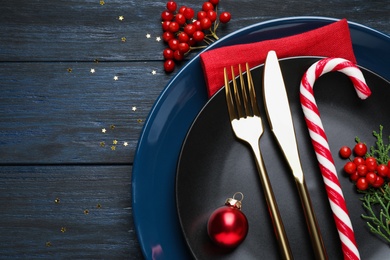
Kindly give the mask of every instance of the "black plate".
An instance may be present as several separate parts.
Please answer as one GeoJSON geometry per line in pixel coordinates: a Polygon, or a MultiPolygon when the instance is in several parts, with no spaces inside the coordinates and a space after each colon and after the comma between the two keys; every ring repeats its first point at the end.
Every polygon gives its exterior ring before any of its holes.
{"type": "MultiPolygon", "coordinates": [[[[177,208],[183,232],[189,247],[196,259],[276,259],[280,258],[255,165],[251,152],[244,144],[236,140],[230,125],[223,89],[207,103],[194,122],[183,145],[177,170],[176,187],[177,208]],[[211,213],[223,204],[226,198],[231,197],[237,190],[245,195],[242,210],[249,220],[249,232],[244,242],[235,250],[228,252],[212,244],[207,235],[206,223],[211,213]]],[[[387,245],[369,232],[360,215],[364,212],[359,199],[361,195],[356,192],[354,186],[341,170],[346,161],[339,159],[338,150],[342,145],[354,146],[355,135],[370,145],[374,143],[373,130],[378,130],[381,123],[384,127],[384,134],[389,135],[390,125],[389,111],[390,83],[367,70],[361,69],[372,92],[371,97],[363,101],[359,99],[348,77],[338,72],[328,73],[317,80],[314,87],[315,95],[341,184],[347,204],[362,259],[386,259],[389,255],[390,251],[387,245]]],[[[307,130],[299,100],[299,85],[303,74],[318,58],[303,57],[283,60],[280,62],[290,102],[303,168],[311,198],[327,251],[330,259],[343,259],[341,246],[321,176],[307,130]]],[[[263,67],[261,66],[251,71],[256,87],[265,130],[260,142],[262,153],[295,259],[310,259],[314,257],[295,184],[276,142],[270,131],[263,105],[261,91],[263,67]]]]}

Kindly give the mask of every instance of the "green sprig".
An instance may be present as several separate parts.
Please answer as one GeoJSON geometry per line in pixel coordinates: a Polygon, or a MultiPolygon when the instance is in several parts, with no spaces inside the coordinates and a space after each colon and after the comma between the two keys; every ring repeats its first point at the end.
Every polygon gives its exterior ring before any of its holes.
{"type": "MultiPolygon", "coordinates": [[[[390,244],[390,182],[385,182],[383,186],[379,188],[371,188],[366,191],[358,191],[364,194],[361,200],[363,202],[363,206],[367,213],[360,216],[365,220],[367,220],[367,224],[371,232],[383,238],[386,242],[390,244]]],[[[375,145],[370,147],[370,151],[365,155],[375,157],[377,160],[378,164],[387,164],[390,159],[390,144],[384,144],[383,135],[383,126],[380,124],[379,132],[373,131],[373,135],[376,139],[375,145]]],[[[361,142],[359,138],[355,137],[356,142],[361,142]]],[[[390,143],[390,135],[388,141],[390,143]]]]}
{"type": "Polygon", "coordinates": [[[384,239],[388,243],[390,243],[390,189],[389,185],[385,185],[382,189],[371,189],[367,191],[361,200],[363,201],[363,207],[366,209],[367,215],[363,214],[360,216],[364,219],[367,220],[367,224],[371,232],[378,235],[384,239]]]}
{"type": "MultiPolygon", "coordinates": [[[[375,144],[377,144],[375,146],[371,146],[370,151],[368,155],[376,158],[379,164],[387,164],[387,163],[390,159],[389,153],[390,149],[390,144],[385,145],[383,138],[383,127],[381,124],[379,128],[379,133],[375,131],[373,131],[373,135],[377,140],[375,144]]],[[[390,137],[389,135],[388,140],[390,143],[390,137]]]]}

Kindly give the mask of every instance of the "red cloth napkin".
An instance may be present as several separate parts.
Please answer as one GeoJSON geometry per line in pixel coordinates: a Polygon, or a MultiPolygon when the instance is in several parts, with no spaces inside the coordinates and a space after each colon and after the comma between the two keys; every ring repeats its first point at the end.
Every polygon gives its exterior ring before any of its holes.
{"type": "Polygon", "coordinates": [[[356,64],[356,60],[352,48],[352,43],[347,21],[344,19],[311,31],[279,39],[269,40],[247,44],[242,44],[224,47],[208,51],[201,54],[200,57],[205,77],[209,97],[213,96],[224,84],[223,73],[223,68],[248,62],[250,67],[253,67],[263,63],[269,50],[275,50],[279,58],[298,56],[313,56],[336,57],[347,59],[356,64]]]}

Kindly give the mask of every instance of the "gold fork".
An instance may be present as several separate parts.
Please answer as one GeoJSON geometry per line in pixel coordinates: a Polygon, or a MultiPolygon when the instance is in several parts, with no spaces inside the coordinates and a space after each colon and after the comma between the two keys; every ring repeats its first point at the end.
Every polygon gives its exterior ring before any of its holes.
{"type": "Polygon", "coordinates": [[[240,64],[239,67],[240,90],[238,86],[235,78],[233,66],[231,68],[233,91],[232,93],[228,78],[227,68],[224,68],[224,74],[226,98],[231,125],[236,137],[240,140],[249,144],[254,154],[258,171],[269,211],[276,235],[277,242],[283,259],[293,259],[292,254],[284,227],[272,189],[265,167],[262,157],[259,142],[259,140],[263,132],[263,126],[257,102],[256,95],[248,63],[247,62],[246,67],[247,83],[248,87],[246,87],[240,64]]]}

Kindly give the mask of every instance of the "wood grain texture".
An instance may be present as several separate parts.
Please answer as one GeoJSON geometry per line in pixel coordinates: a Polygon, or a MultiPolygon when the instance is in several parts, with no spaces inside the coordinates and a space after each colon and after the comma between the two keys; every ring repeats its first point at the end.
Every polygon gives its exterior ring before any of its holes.
{"type": "Polygon", "coordinates": [[[58,163],[132,163],[138,138],[146,118],[155,100],[169,79],[165,73],[161,75],[161,71],[152,75],[152,70],[160,70],[161,62],[125,62],[97,63],[91,62],[77,63],[73,62],[65,63],[40,62],[35,63],[0,63],[0,111],[0,141],[2,149],[0,151],[0,163],[39,163],[43,164],[58,163]],[[118,141],[115,151],[110,150],[114,140],[118,141]],[[100,142],[105,142],[105,147],[100,146],[100,142]],[[103,128],[107,129],[106,134],[102,133],[103,128]],[[128,146],[123,146],[124,142],[128,142],[128,146]],[[73,72],[67,72],[70,67],[73,72]],[[116,75],[119,80],[113,80],[116,75]],[[92,68],[95,72],[91,73],[92,68]],[[115,128],[111,129],[112,124],[115,128]]]}
{"type": "MultiPolygon", "coordinates": [[[[98,0],[78,1],[74,0],[60,1],[31,1],[16,0],[3,2],[0,6],[0,38],[0,61],[90,61],[97,59],[102,61],[155,60],[161,60],[162,44],[154,39],[161,35],[160,15],[165,6],[166,1],[145,1],[127,0],[105,1],[106,5],[100,5],[98,0]],[[119,15],[125,16],[123,22],[118,19],[119,15]],[[151,39],[144,37],[147,33],[151,34],[151,39]],[[121,41],[121,37],[126,37],[126,42],[121,41]]],[[[232,22],[220,28],[218,35],[222,36],[241,28],[256,23],[277,18],[295,16],[322,16],[338,18],[346,18],[351,21],[361,23],[386,33],[390,33],[388,25],[390,21],[390,9],[388,1],[342,0],[327,2],[317,0],[289,1],[255,1],[251,0],[231,1],[221,1],[219,6],[221,11],[226,10],[232,12],[232,22]]],[[[199,1],[192,0],[179,2],[179,5],[191,6],[196,10],[200,9],[199,1]]]]}
{"type": "Polygon", "coordinates": [[[131,166],[81,166],[37,167],[33,166],[15,167],[4,167],[0,168],[1,183],[0,188],[0,203],[1,207],[0,216],[0,246],[1,258],[24,259],[124,259],[141,257],[140,251],[136,250],[137,246],[136,236],[132,228],[130,181],[131,166]],[[58,199],[59,203],[54,202],[58,199]],[[62,228],[66,229],[63,233],[62,228]]]}
{"type": "MultiPolygon", "coordinates": [[[[0,258],[21,259],[142,259],[142,254],[135,234],[131,208],[131,172],[138,139],[149,112],[164,87],[185,63],[195,56],[197,52],[190,53],[171,75],[164,73],[162,54],[165,44],[156,40],[162,34],[160,15],[167,1],[106,0],[103,6],[99,0],[13,0],[0,3],[0,228],[0,258]],[[53,203],[58,196],[60,204],[53,203]],[[66,232],[61,232],[62,227],[66,227],[66,232]]],[[[221,37],[247,26],[272,19],[295,16],[318,16],[342,18],[365,25],[390,34],[390,6],[388,1],[345,0],[323,1],[316,0],[270,1],[244,0],[240,1],[220,0],[219,11],[230,11],[233,19],[229,24],[219,27],[217,34],[221,37]]],[[[195,0],[184,0],[177,4],[191,6],[198,11],[202,2],[195,0]]]]}

